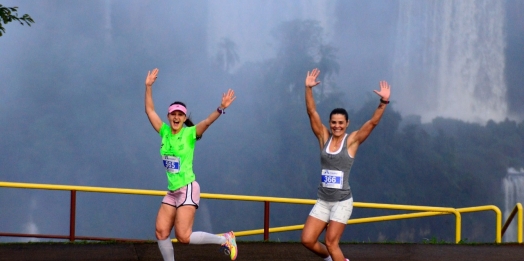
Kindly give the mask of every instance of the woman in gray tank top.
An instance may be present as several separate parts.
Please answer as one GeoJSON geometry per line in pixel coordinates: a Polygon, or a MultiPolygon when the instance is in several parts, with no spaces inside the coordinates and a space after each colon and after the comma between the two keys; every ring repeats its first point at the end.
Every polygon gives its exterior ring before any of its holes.
{"type": "Polygon", "coordinates": [[[322,170],[320,171],[321,179],[317,193],[317,201],[306,220],[301,239],[303,245],[326,261],[339,261],[350,260],[345,258],[338,244],[342,235],[353,208],[353,199],[348,181],[351,168],[358,148],[366,139],[380,120],[389,101],[390,93],[390,85],[385,81],[379,81],[380,90],[375,92],[380,98],[380,103],[370,120],[363,124],[361,128],[348,134],[346,132],[349,122],[347,111],[342,108],[335,109],[331,112],[329,122],[329,129],[323,125],[316,109],[312,88],[321,82],[316,80],[321,71],[316,68],[307,73],[305,84],[305,96],[307,112],[310,120],[311,127],[319,143],[322,170]],[[326,229],[325,240],[325,245],[318,241],[319,236],[326,229]]]}

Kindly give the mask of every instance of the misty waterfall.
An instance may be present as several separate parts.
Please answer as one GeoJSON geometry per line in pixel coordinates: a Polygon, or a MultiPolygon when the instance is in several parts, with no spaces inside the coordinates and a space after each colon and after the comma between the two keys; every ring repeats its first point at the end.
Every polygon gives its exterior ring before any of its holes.
{"type": "Polygon", "coordinates": [[[493,0],[429,1],[408,0],[399,2],[399,7],[393,70],[395,85],[404,87],[396,97],[400,101],[396,104],[403,114],[407,113],[421,115],[423,121],[428,122],[438,116],[473,122],[484,123],[491,119],[497,121],[505,120],[507,113],[506,90],[504,74],[505,60],[504,18],[505,14],[503,1],[493,0]]]}
{"type": "MultiPolygon", "coordinates": [[[[507,173],[506,177],[504,178],[502,183],[502,187],[504,194],[505,199],[504,204],[504,213],[503,222],[506,220],[517,203],[524,202],[524,169],[520,169],[520,171],[510,168],[507,173]]],[[[517,242],[516,223],[517,221],[516,216],[506,231],[504,235],[503,242],[517,242]]]]}

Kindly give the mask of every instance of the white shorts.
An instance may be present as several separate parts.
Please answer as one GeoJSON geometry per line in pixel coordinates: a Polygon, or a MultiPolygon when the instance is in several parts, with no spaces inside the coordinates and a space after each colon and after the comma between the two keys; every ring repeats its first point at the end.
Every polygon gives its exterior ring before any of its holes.
{"type": "Polygon", "coordinates": [[[353,197],[344,201],[330,202],[318,199],[311,211],[309,215],[327,223],[329,223],[330,220],[345,224],[346,224],[350,217],[353,209],[353,197]]]}

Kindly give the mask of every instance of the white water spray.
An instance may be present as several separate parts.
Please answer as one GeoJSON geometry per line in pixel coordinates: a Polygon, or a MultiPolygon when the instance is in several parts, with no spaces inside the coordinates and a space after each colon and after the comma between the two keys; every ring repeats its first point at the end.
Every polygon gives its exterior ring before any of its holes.
{"type": "Polygon", "coordinates": [[[319,21],[327,36],[326,41],[329,41],[335,24],[335,13],[337,1],[311,0],[292,1],[270,0],[247,1],[225,0],[220,1],[209,1],[208,14],[209,19],[208,30],[209,53],[213,55],[216,53],[217,46],[222,38],[228,38],[237,44],[239,48],[238,53],[242,63],[248,61],[261,61],[267,59],[269,54],[274,55],[274,47],[272,44],[271,32],[276,26],[282,22],[298,19],[305,20],[314,20],[319,21]]]}
{"type": "Polygon", "coordinates": [[[199,207],[199,215],[198,219],[199,223],[198,222],[199,228],[200,230],[209,232],[214,231],[213,226],[211,220],[212,220],[209,208],[205,202],[201,202],[200,206],[199,207]]]}
{"type": "Polygon", "coordinates": [[[491,119],[497,121],[504,120],[507,114],[506,91],[504,76],[504,50],[505,44],[503,26],[505,14],[503,1],[493,0],[434,0],[430,1],[406,0],[400,1],[396,40],[394,68],[394,84],[399,87],[395,105],[404,115],[411,114],[421,115],[423,122],[427,122],[438,116],[458,119],[470,122],[484,123],[491,119]]]}
{"type": "MultiPolygon", "coordinates": [[[[517,203],[524,203],[524,169],[517,170],[510,168],[507,175],[503,180],[502,184],[505,198],[504,215],[503,222],[506,220],[517,203]]],[[[506,231],[503,238],[504,242],[517,242],[517,227],[516,225],[517,221],[516,217],[515,217],[506,231]]]]}
{"type": "Polygon", "coordinates": [[[104,37],[107,45],[112,43],[112,18],[111,20],[112,12],[112,1],[110,0],[105,0],[104,3],[104,37]]]}
{"type": "MultiPolygon", "coordinates": [[[[38,211],[37,208],[38,204],[37,199],[33,196],[31,199],[29,207],[29,213],[28,220],[27,222],[23,224],[23,233],[28,234],[40,234],[40,231],[38,226],[34,220],[35,213],[38,211]]],[[[37,242],[42,240],[38,238],[19,238],[20,243],[21,242],[37,242]]]]}

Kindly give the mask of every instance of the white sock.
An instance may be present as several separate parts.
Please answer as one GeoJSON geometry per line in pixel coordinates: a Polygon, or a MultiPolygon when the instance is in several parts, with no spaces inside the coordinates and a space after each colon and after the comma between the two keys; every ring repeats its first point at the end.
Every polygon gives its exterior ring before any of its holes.
{"type": "Polygon", "coordinates": [[[164,261],[175,261],[173,245],[170,238],[168,237],[167,239],[163,240],[157,240],[158,245],[161,253],[163,257],[164,261]]]}
{"type": "Polygon", "coordinates": [[[222,245],[223,244],[227,241],[225,237],[212,234],[204,232],[196,231],[198,232],[193,232],[190,236],[189,244],[218,244],[222,245]]]}
{"type": "Polygon", "coordinates": [[[332,261],[332,260],[331,256],[329,256],[325,258],[324,257],[324,261],[332,261]]]}

